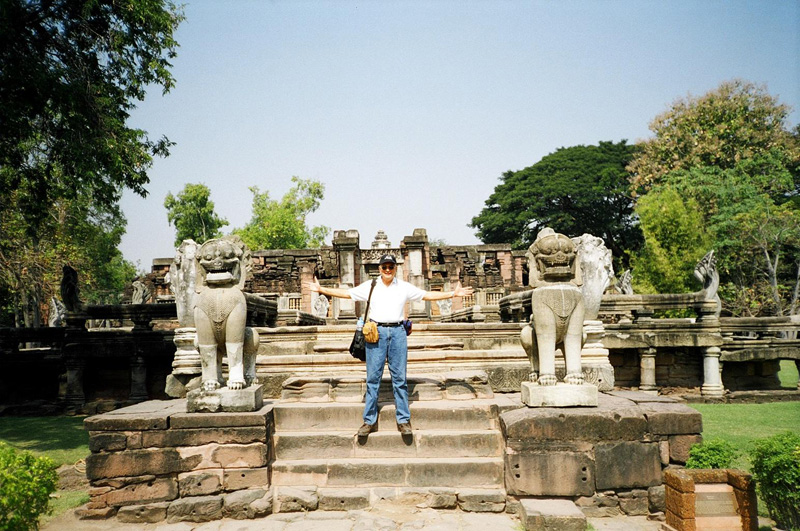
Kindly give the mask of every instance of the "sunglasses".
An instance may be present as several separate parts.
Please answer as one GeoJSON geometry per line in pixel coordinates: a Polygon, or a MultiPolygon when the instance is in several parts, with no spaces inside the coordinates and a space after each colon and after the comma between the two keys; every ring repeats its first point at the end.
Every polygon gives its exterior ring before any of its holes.
{"type": "Polygon", "coordinates": [[[388,263],[380,266],[381,269],[390,271],[395,269],[395,265],[393,264],[388,263]]]}

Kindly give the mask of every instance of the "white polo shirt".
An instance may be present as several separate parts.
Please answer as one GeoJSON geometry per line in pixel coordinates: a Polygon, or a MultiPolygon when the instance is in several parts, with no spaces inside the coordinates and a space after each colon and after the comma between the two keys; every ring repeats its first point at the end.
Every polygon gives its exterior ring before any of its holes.
{"type": "MultiPolygon", "coordinates": [[[[388,287],[378,278],[371,298],[368,319],[384,323],[401,321],[404,317],[404,308],[407,301],[421,301],[426,292],[409,283],[395,277],[388,287]]],[[[354,288],[348,290],[352,299],[359,301],[367,301],[370,291],[371,279],[354,288]]]]}

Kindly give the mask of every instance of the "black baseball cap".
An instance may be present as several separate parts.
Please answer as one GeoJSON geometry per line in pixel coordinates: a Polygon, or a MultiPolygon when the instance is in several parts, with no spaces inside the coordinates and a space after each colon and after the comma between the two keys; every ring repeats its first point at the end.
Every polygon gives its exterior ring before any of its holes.
{"type": "Polygon", "coordinates": [[[392,254],[386,254],[381,257],[381,258],[379,262],[379,266],[384,264],[387,263],[397,264],[397,262],[395,258],[392,254]]]}

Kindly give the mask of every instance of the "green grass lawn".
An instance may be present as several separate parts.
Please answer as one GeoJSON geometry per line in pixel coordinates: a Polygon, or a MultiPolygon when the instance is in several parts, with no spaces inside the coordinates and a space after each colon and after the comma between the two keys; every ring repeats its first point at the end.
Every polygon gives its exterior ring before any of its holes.
{"type": "MultiPolygon", "coordinates": [[[[88,432],[83,429],[83,417],[69,417],[50,416],[46,417],[0,417],[0,440],[18,449],[30,451],[33,455],[50,457],[58,467],[62,465],[72,465],[89,456],[88,439],[88,432]]],[[[39,522],[44,522],[66,511],[86,503],[89,499],[88,490],[58,490],[50,502],[51,515],[42,517],[39,522]]]]}
{"type": "Polygon", "coordinates": [[[38,456],[47,455],[59,466],[66,464],[74,464],[89,455],[88,442],[88,434],[83,427],[83,417],[68,417],[51,416],[47,417],[0,417],[0,440],[7,443],[16,448],[29,451],[38,456]]]}
{"type": "Polygon", "coordinates": [[[791,360],[781,360],[780,365],[780,370],[778,375],[781,383],[781,387],[785,388],[796,389],[798,382],[798,371],[795,362],[791,360]]]}

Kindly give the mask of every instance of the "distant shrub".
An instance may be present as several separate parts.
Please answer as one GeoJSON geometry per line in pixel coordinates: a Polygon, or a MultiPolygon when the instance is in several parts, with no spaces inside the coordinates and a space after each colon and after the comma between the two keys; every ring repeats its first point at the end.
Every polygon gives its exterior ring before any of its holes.
{"type": "Polygon", "coordinates": [[[732,444],[722,439],[711,439],[700,444],[696,444],[692,446],[689,452],[689,459],[686,464],[686,468],[699,469],[721,469],[730,468],[734,460],[738,456],[738,452],[732,444]]]}
{"type": "Polygon", "coordinates": [[[795,531],[800,530],[800,435],[790,432],[785,432],[769,438],[756,440],[750,454],[753,472],[761,498],[765,503],[771,517],[780,528],[795,531]]]}
{"type": "Polygon", "coordinates": [[[46,457],[36,457],[29,452],[19,451],[8,445],[0,442],[0,531],[26,531],[38,528],[38,517],[48,512],[49,497],[57,488],[58,476],[52,460],[46,457]]]}

